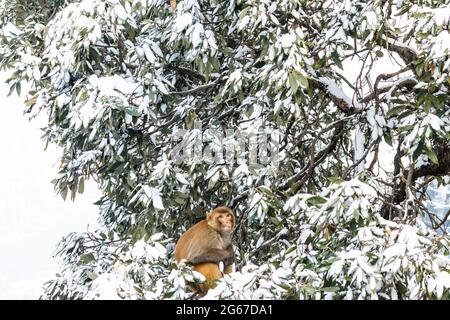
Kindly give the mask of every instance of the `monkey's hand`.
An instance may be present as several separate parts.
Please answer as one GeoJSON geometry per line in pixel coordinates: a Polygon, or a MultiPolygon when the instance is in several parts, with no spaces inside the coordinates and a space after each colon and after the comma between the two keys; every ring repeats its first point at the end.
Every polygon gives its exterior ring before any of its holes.
{"type": "Polygon", "coordinates": [[[182,265],[187,265],[191,264],[189,260],[185,259],[181,259],[179,263],[180,267],[182,265]]]}
{"type": "Polygon", "coordinates": [[[235,253],[234,255],[233,245],[232,247],[231,243],[225,250],[227,254],[224,257],[223,262],[225,267],[232,265],[234,262],[235,253]]]}
{"type": "Polygon", "coordinates": [[[227,249],[221,249],[213,248],[197,256],[189,258],[190,263],[196,265],[196,264],[205,263],[214,263],[219,264],[217,263],[222,262],[226,265],[232,263],[232,262],[234,258],[234,252],[231,246],[231,251],[228,246],[227,249]]]}

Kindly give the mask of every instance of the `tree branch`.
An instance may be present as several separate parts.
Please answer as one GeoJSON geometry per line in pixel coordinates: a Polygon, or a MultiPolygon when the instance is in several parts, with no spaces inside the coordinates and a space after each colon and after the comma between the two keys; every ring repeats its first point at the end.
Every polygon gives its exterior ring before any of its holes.
{"type": "Polygon", "coordinates": [[[325,93],[336,106],[347,115],[357,114],[362,112],[362,106],[358,103],[354,103],[342,90],[334,81],[334,80],[329,78],[323,77],[317,79],[312,77],[310,79],[314,87],[319,90],[325,93]]]}
{"type": "Polygon", "coordinates": [[[212,88],[217,85],[220,79],[220,77],[214,81],[204,85],[201,85],[191,89],[183,91],[173,91],[169,92],[169,94],[176,95],[187,95],[199,93],[206,91],[211,88],[212,88]]]}
{"type": "Polygon", "coordinates": [[[387,92],[394,88],[396,90],[400,87],[404,86],[408,86],[412,88],[418,82],[412,78],[406,78],[399,82],[395,83],[391,86],[380,88],[378,87],[381,80],[387,80],[411,69],[411,65],[407,65],[407,66],[395,72],[386,74],[381,74],[377,76],[374,86],[374,91],[362,99],[362,103],[366,103],[374,99],[378,99],[379,94],[387,92]]]}
{"type": "Polygon", "coordinates": [[[166,64],[165,63],[164,68],[169,70],[174,71],[184,76],[190,77],[200,81],[204,82],[206,81],[206,77],[198,72],[197,71],[182,67],[175,66],[171,64],[166,64]]]}
{"type": "MultiPolygon", "coordinates": [[[[403,202],[406,198],[406,189],[408,185],[411,185],[419,178],[427,176],[441,176],[446,175],[450,173],[450,146],[444,144],[435,149],[435,151],[438,156],[439,162],[438,164],[428,164],[414,169],[412,174],[410,174],[410,170],[404,170],[402,176],[407,177],[408,181],[402,179],[399,184],[394,187],[392,198],[392,203],[397,204],[403,202]]],[[[382,210],[384,218],[388,218],[389,214],[388,210],[382,210]]]]}
{"type": "Polygon", "coordinates": [[[391,51],[393,51],[397,53],[407,65],[418,59],[418,55],[414,49],[402,43],[398,42],[391,38],[386,36],[385,34],[384,34],[377,39],[377,44],[391,51]]]}
{"type": "Polygon", "coordinates": [[[280,186],[280,190],[284,191],[288,189],[293,185],[295,191],[299,189],[311,176],[315,167],[317,167],[326,157],[329,154],[334,150],[339,140],[344,127],[342,121],[348,119],[347,117],[332,123],[321,131],[311,143],[310,156],[310,160],[307,166],[302,169],[301,171],[287,179],[287,181],[280,186]],[[336,130],[327,146],[316,154],[314,154],[314,149],[317,138],[325,132],[329,130],[334,127],[336,127],[336,130]]]}

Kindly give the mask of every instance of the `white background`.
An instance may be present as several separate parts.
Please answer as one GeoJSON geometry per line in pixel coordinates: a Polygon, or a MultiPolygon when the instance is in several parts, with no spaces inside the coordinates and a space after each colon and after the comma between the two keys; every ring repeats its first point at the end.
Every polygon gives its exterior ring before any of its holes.
{"type": "Polygon", "coordinates": [[[44,115],[30,122],[23,114],[24,107],[23,98],[18,98],[15,93],[8,97],[9,87],[4,83],[7,75],[0,71],[0,299],[37,299],[42,292],[41,287],[43,283],[53,278],[58,270],[58,259],[53,257],[56,246],[62,237],[73,231],[85,231],[89,223],[89,230],[95,229],[98,209],[92,203],[99,199],[100,193],[93,184],[87,184],[83,195],[78,195],[74,203],[68,199],[64,202],[62,198],[55,194],[51,181],[56,176],[58,169],[58,162],[61,152],[53,145],[44,151],[44,142],[40,139],[46,119],[44,115]]]}

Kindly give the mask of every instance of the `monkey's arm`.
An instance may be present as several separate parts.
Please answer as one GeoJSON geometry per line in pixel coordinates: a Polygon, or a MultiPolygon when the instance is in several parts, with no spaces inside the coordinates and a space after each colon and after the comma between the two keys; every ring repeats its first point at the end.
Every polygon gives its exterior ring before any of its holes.
{"type": "Polygon", "coordinates": [[[218,263],[222,261],[225,266],[231,265],[234,260],[234,251],[232,245],[229,245],[226,249],[222,249],[212,248],[202,254],[193,257],[187,260],[192,264],[209,263],[218,263]]]}

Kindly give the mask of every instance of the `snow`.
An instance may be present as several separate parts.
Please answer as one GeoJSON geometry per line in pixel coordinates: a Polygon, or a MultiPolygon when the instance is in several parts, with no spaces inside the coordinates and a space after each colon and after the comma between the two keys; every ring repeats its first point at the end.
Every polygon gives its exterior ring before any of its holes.
{"type": "MultiPolygon", "coordinates": [[[[360,126],[357,126],[356,130],[355,130],[353,143],[354,145],[354,162],[356,163],[364,157],[365,149],[364,145],[365,141],[365,138],[363,133],[361,130],[360,126]]],[[[363,172],[365,167],[364,159],[358,164],[357,169],[358,172],[363,172]]]]}
{"type": "Polygon", "coordinates": [[[363,227],[359,229],[358,233],[358,237],[360,241],[369,241],[373,239],[374,237],[372,232],[372,228],[368,227],[363,227]]]}
{"type": "Polygon", "coordinates": [[[437,295],[439,298],[442,297],[443,292],[444,288],[446,289],[450,288],[450,273],[445,271],[441,272],[439,272],[439,273],[436,280],[436,289],[437,295]]]}
{"type": "Polygon", "coordinates": [[[378,26],[379,22],[377,13],[371,10],[367,11],[366,12],[364,15],[365,18],[369,29],[375,30],[378,26]]]}
{"type": "Polygon", "coordinates": [[[92,288],[84,298],[84,300],[91,300],[95,299],[100,300],[122,300],[118,293],[118,291],[122,283],[122,279],[119,273],[106,273],[101,275],[95,279],[92,288]]]}
{"type": "Polygon", "coordinates": [[[396,6],[397,8],[401,8],[402,4],[403,4],[404,0],[397,0],[396,2],[396,6]]]}
{"type": "Polygon", "coordinates": [[[99,77],[96,75],[91,75],[88,79],[89,83],[95,88],[99,89],[99,96],[116,96],[129,95],[136,91],[140,84],[129,78],[125,79],[118,75],[99,77]]]}
{"type": "Polygon", "coordinates": [[[125,21],[128,19],[128,15],[124,8],[121,4],[117,4],[119,5],[114,6],[114,11],[117,16],[120,20],[125,21]]]}
{"type": "Polygon", "coordinates": [[[194,26],[193,31],[191,35],[191,41],[193,46],[196,47],[202,42],[201,35],[204,34],[204,29],[202,24],[198,23],[197,22],[194,26]]]}
{"type": "Polygon", "coordinates": [[[433,114],[429,113],[422,121],[421,126],[425,126],[430,125],[435,131],[439,132],[444,125],[444,123],[440,118],[433,114]]]}
{"type": "Polygon", "coordinates": [[[439,25],[443,25],[449,22],[450,22],[450,5],[449,5],[438,8],[435,8],[431,9],[432,14],[433,12],[435,22],[439,25]]]}
{"type": "Polygon", "coordinates": [[[328,270],[327,273],[328,276],[332,277],[341,273],[345,262],[345,260],[341,259],[343,260],[338,260],[333,263],[328,270]]]}
{"type": "Polygon", "coordinates": [[[416,49],[411,45],[409,45],[405,43],[401,42],[396,39],[392,39],[388,37],[385,37],[384,40],[389,44],[393,44],[393,45],[407,49],[411,51],[417,55],[418,54],[416,49]]]}
{"type": "Polygon", "coordinates": [[[131,250],[131,255],[136,259],[146,259],[146,261],[157,261],[158,259],[162,259],[167,256],[167,251],[161,244],[157,243],[150,245],[142,239],[137,241],[131,250]]]}
{"type": "Polygon", "coordinates": [[[186,12],[177,17],[175,21],[175,25],[174,26],[175,32],[179,33],[183,31],[184,29],[192,24],[192,20],[193,18],[191,14],[192,13],[186,12]]]}
{"type": "Polygon", "coordinates": [[[403,82],[411,80],[412,81],[417,81],[414,77],[410,76],[406,76],[408,77],[403,77],[396,80],[392,82],[387,83],[380,86],[378,87],[381,89],[385,87],[390,87],[391,89],[385,94],[384,99],[389,100],[392,98],[392,95],[394,91],[398,89],[399,84],[403,83],[403,82]]]}
{"type": "Polygon", "coordinates": [[[401,230],[398,237],[398,242],[401,242],[406,244],[406,248],[411,251],[415,249],[415,248],[419,246],[419,241],[417,233],[417,227],[409,225],[404,225],[401,230]]]}
{"type": "Polygon", "coordinates": [[[143,186],[143,189],[148,198],[150,199],[152,203],[154,208],[158,210],[164,210],[164,206],[162,200],[161,195],[159,190],[153,187],[151,187],[147,185],[143,186]]]}
{"type": "MultiPolygon", "coordinates": [[[[432,45],[430,53],[431,57],[435,58],[439,58],[447,56],[450,54],[450,33],[447,31],[441,31],[437,36],[433,38],[432,43],[432,45]]],[[[450,15],[450,12],[447,13],[450,15]]]]}
{"type": "Polygon", "coordinates": [[[179,182],[186,185],[190,185],[189,181],[185,178],[188,176],[180,173],[176,173],[176,177],[179,182]]]}
{"type": "Polygon", "coordinates": [[[23,34],[21,33],[23,32],[16,28],[16,26],[10,22],[9,22],[2,28],[0,33],[4,36],[8,38],[17,36],[23,34]]]}
{"type": "Polygon", "coordinates": [[[87,163],[94,161],[99,157],[101,156],[102,152],[99,150],[90,150],[84,152],[73,161],[71,163],[68,168],[73,167],[77,167],[82,166],[87,163]]]}
{"type": "Polygon", "coordinates": [[[294,35],[290,33],[286,34],[284,34],[282,35],[280,40],[281,44],[282,47],[287,49],[291,47],[294,43],[296,39],[294,35]]]}
{"type": "Polygon", "coordinates": [[[319,77],[319,81],[325,85],[330,93],[332,95],[339,99],[343,100],[350,108],[361,109],[362,109],[362,105],[357,102],[354,103],[344,92],[336,83],[335,81],[329,78],[323,77],[319,77]]]}

